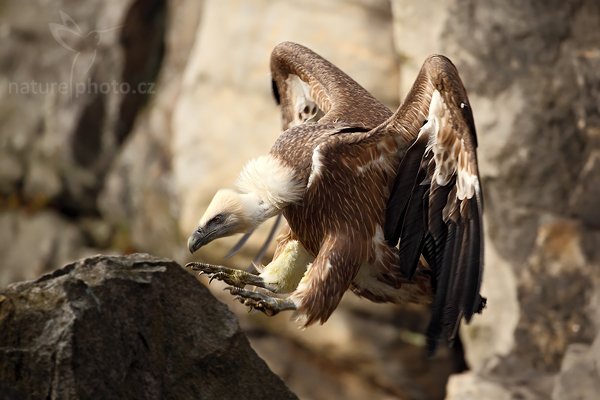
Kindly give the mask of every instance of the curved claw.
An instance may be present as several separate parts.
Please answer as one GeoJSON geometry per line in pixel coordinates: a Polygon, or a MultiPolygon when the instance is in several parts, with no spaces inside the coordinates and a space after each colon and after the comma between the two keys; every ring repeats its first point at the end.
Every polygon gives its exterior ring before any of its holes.
{"type": "Polygon", "coordinates": [[[198,276],[205,275],[209,278],[209,285],[215,279],[223,282],[231,286],[243,288],[248,285],[258,286],[266,289],[272,291],[277,289],[264,282],[262,277],[240,270],[217,265],[201,263],[187,263],[186,267],[198,272],[198,276]]]}
{"type": "Polygon", "coordinates": [[[195,262],[192,262],[188,263],[183,267],[191,269],[195,271],[199,270],[202,272],[203,272],[201,269],[203,264],[201,263],[195,262]]]}
{"type": "Polygon", "coordinates": [[[296,305],[292,300],[275,298],[260,292],[251,291],[237,287],[229,287],[225,289],[229,290],[231,294],[235,295],[235,300],[246,306],[251,310],[261,311],[268,316],[273,316],[284,310],[296,310],[296,305]]]}

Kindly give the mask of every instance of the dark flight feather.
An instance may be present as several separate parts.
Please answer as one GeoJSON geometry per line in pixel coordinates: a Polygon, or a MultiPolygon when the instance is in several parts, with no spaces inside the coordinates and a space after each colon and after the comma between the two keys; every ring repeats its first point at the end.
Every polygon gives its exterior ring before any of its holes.
{"type": "Polygon", "coordinates": [[[427,331],[427,349],[429,357],[433,355],[437,346],[437,342],[442,335],[444,326],[444,314],[448,289],[448,283],[450,279],[451,271],[448,265],[453,258],[456,239],[457,224],[451,223],[448,227],[446,238],[443,248],[442,259],[442,264],[434,273],[436,280],[436,290],[433,301],[430,322],[427,331]]]}
{"type": "Polygon", "coordinates": [[[272,93],[277,105],[280,105],[281,103],[281,99],[279,89],[275,80],[273,79],[272,78],[271,83],[272,93]]]}
{"type": "MultiPolygon", "coordinates": [[[[424,205],[423,196],[428,190],[427,185],[417,184],[414,188],[403,218],[401,230],[399,247],[400,269],[403,275],[408,279],[412,278],[418,266],[420,257],[423,250],[426,228],[424,217],[424,205]]],[[[420,173],[416,181],[422,181],[425,175],[420,173]]]]}
{"type": "Polygon", "coordinates": [[[428,135],[421,135],[409,148],[402,159],[398,168],[394,184],[387,203],[384,230],[384,235],[389,246],[397,246],[401,234],[402,226],[402,220],[406,213],[407,206],[410,200],[411,194],[416,186],[423,156],[428,142],[428,135]]]}

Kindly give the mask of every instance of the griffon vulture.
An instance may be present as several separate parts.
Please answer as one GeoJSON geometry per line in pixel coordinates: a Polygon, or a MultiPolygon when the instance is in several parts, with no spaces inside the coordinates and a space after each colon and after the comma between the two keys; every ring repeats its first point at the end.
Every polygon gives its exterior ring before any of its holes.
{"type": "Polygon", "coordinates": [[[230,290],[242,303],[271,315],[284,310],[295,310],[306,325],[327,320],[347,290],[376,302],[415,302],[432,304],[432,315],[427,334],[429,351],[433,351],[440,337],[453,341],[462,317],[468,321],[485,306],[485,299],[479,295],[483,265],[482,193],[476,155],[477,140],[470,103],[455,66],[445,56],[435,55],[426,59],[406,100],[393,114],[363,88],[332,64],[302,45],[286,42],[274,47],[271,58],[273,92],[281,107],[284,130],[267,155],[248,162],[237,181],[237,188],[218,191],[188,241],[189,250],[193,252],[213,240],[238,233],[247,233],[272,216],[283,215],[289,227],[279,237],[273,261],[264,267],[259,275],[209,264],[189,263],[189,267],[232,285],[230,290]],[[259,286],[273,293],[243,289],[247,285],[259,286]]]}

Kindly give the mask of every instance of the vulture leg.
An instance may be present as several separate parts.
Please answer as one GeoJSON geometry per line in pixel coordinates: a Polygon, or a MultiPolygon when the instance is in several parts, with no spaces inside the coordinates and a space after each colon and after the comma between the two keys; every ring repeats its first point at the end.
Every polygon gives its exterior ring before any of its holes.
{"type": "Polygon", "coordinates": [[[251,309],[255,309],[262,312],[268,316],[273,316],[282,311],[292,310],[296,310],[296,304],[289,298],[284,299],[270,296],[270,295],[262,293],[239,288],[240,287],[230,287],[226,288],[231,294],[237,296],[234,298],[251,309]]]}
{"type": "Polygon", "coordinates": [[[265,282],[263,278],[245,271],[216,265],[194,262],[186,264],[186,267],[194,271],[198,271],[198,275],[206,275],[210,279],[209,284],[213,279],[217,279],[235,287],[242,288],[247,285],[251,285],[263,288],[274,292],[277,289],[265,282]]]}
{"type": "Polygon", "coordinates": [[[186,267],[205,275],[209,276],[211,283],[214,278],[234,287],[242,288],[247,285],[251,285],[263,288],[276,293],[288,293],[294,291],[297,287],[307,268],[307,265],[313,261],[313,257],[306,251],[299,241],[291,239],[289,235],[280,241],[276,253],[275,258],[267,265],[263,268],[258,268],[261,272],[259,276],[246,271],[215,265],[194,262],[186,264],[186,267]]]}

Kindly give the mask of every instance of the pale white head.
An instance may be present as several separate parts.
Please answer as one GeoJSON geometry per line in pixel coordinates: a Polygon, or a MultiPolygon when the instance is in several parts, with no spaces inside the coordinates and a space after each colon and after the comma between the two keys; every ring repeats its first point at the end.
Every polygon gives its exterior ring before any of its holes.
{"type": "Polygon", "coordinates": [[[251,193],[241,193],[228,189],[222,189],[216,193],[204,214],[200,220],[197,228],[188,239],[188,248],[192,254],[201,247],[211,242],[216,239],[233,235],[239,233],[246,233],[260,224],[270,217],[276,214],[278,210],[262,200],[255,194],[251,193]]]}
{"type": "Polygon", "coordinates": [[[238,190],[222,189],[217,192],[200,221],[197,230],[188,238],[188,248],[193,253],[202,246],[216,239],[239,233],[246,233],[269,218],[278,214],[289,204],[300,200],[304,191],[304,185],[296,179],[293,170],[271,155],[266,155],[248,162],[242,171],[237,182],[238,190]]]}

